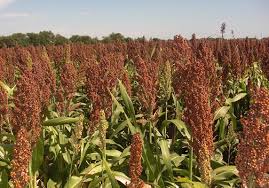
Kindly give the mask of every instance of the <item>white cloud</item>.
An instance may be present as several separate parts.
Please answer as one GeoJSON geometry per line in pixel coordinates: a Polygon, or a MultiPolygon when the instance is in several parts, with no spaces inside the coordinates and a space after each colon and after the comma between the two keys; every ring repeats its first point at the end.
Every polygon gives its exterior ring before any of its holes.
{"type": "Polygon", "coordinates": [[[8,12],[10,13],[6,13],[0,14],[0,18],[16,18],[29,17],[30,15],[30,13],[24,12],[8,12]]]}
{"type": "Polygon", "coordinates": [[[16,0],[0,0],[0,9],[7,7],[8,5],[15,1],[16,0]]]}

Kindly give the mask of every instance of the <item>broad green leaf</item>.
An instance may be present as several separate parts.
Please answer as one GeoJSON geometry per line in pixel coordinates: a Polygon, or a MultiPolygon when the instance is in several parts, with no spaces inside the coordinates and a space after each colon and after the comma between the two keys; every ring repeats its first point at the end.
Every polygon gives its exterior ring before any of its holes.
{"type": "Polygon", "coordinates": [[[182,188],[208,188],[208,186],[202,183],[198,182],[194,182],[190,183],[185,183],[181,184],[182,188]]]}
{"type": "Polygon", "coordinates": [[[161,141],[160,139],[160,146],[162,154],[163,159],[165,164],[166,165],[168,170],[171,176],[172,174],[172,166],[170,157],[170,153],[168,147],[168,142],[166,140],[162,139],[161,141]]]}
{"type": "Polygon", "coordinates": [[[237,171],[236,166],[224,166],[217,168],[213,170],[212,175],[214,177],[212,178],[216,180],[221,179],[226,176],[227,177],[231,175],[235,175],[238,176],[238,169],[237,171]]]}
{"type": "Polygon", "coordinates": [[[93,179],[87,180],[85,180],[86,182],[89,181],[90,182],[88,188],[94,188],[99,187],[96,185],[99,185],[100,188],[101,186],[99,184],[104,181],[107,177],[107,175],[105,174],[101,177],[97,177],[96,179],[96,177],[92,180],[93,179]]]}
{"type": "Polygon", "coordinates": [[[190,141],[191,136],[189,131],[186,125],[183,121],[176,119],[172,119],[174,120],[164,120],[162,123],[162,128],[163,130],[165,126],[166,127],[171,123],[173,123],[177,128],[180,133],[184,136],[186,136],[190,141]]]}
{"type": "Polygon", "coordinates": [[[230,104],[238,101],[245,97],[247,94],[248,93],[240,93],[238,94],[232,98],[228,98],[225,103],[228,104],[230,104]]]}
{"type": "Polygon", "coordinates": [[[34,149],[33,148],[32,157],[31,164],[32,174],[33,174],[37,171],[38,171],[39,168],[43,162],[44,150],[44,143],[43,138],[40,138],[37,143],[34,149]]]}
{"type": "Polygon", "coordinates": [[[115,131],[113,131],[112,136],[111,134],[110,139],[114,137],[116,135],[126,127],[128,126],[128,123],[126,119],[125,121],[124,121],[118,125],[115,131]]]}
{"type": "Polygon", "coordinates": [[[0,135],[0,139],[1,141],[8,140],[13,141],[14,143],[15,139],[15,136],[13,134],[7,133],[1,133],[0,135]]]}
{"type": "Polygon", "coordinates": [[[79,117],[75,118],[67,117],[60,117],[56,118],[47,120],[44,122],[43,121],[43,126],[55,126],[67,124],[70,124],[78,122],[80,119],[79,117]]]}
{"type": "Polygon", "coordinates": [[[173,176],[172,166],[171,161],[170,154],[168,146],[168,143],[166,139],[162,139],[159,141],[160,149],[161,147],[162,156],[164,163],[165,164],[168,171],[171,177],[173,176]]]}
{"type": "Polygon", "coordinates": [[[8,188],[9,187],[8,184],[8,175],[6,171],[7,170],[2,170],[0,173],[0,187],[3,188],[8,188]]]}
{"type": "Polygon", "coordinates": [[[64,160],[67,164],[71,164],[72,163],[71,159],[72,160],[68,150],[67,151],[62,153],[63,158],[64,160]]]}
{"type": "Polygon", "coordinates": [[[117,100],[111,92],[110,93],[110,94],[114,103],[122,109],[122,113],[123,112],[127,122],[129,128],[132,134],[135,134],[136,130],[136,129],[132,124],[129,118],[125,112],[122,106],[117,100]]]}
{"type": "Polygon", "coordinates": [[[116,157],[120,157],[122,152],[121,152],[117,150],[106,150],[105,152],[106,156],[116,157]]]}
{"type": "Polygon", "coordinates": [[[135,119],[135,110],[132,102],[131,99],[128,94],[125,87],[122,83],[123,82],[119,81],[119,84],[121,95],[127,108],[129,114],[134,121],[135,119]]]}
{"type": "Polygon", "coordinates": [[[180,182],[181,183],[181,187],[184,188],[207,188],[209,187],[204,184],[199,182],[196,182],[190,180],[190,179],[185,177],[183,178],[179,177],[181,178],[177,178],[177,182],[180,182]]]}
{"type": "Polygon", "coordinates": [[[114,171],[113,173],[115,177],[116,180],[120,182],[124,185],[128,185],[130,182],[130,178],[123,173],[122,172],[114,171]]]}
{"type": "Polygon", "coordinates": [[[108,164],[106,160],[103,161],[105,168],[105,169],[107,173],[110,180],[111,184],[113,188],[120,188],[119,184],[118,183],[115,178],[115,177],[108,164]]]}
{"type": "Polygon", "coordinates": [[[155,157],[154,156],[150,146],[148,142],[144,142],[142,158],[143,158],[145,168],[147,168],[149,170],[150,180],[154,180],[155,177],[153,176],[155,175],[157,162],[155,157]]]}
{"type": "Polygon", "coordinates": [[[57,188],[60,186],[57,186],[57,183],[50,179],[49,180],[47,183],[47,188],[57,188]]]}
{"type": "MultiPolygon", "coordinates": [[[[88,167],[81,172],[81,175],[92,175],[97,173],[102,172],[103,168],[102,167],[102,163],[100,160],[100,162],[93,164],[95,163],[91,163],[89,166],[90,167],[88,167]]],[[[108,166],[111,166],[111,164],[108,164],[108,166]]]]}
{"type": "Polygon", "coordinates": [[[79,176],[71,176],[68,180],[64,187],[65,188],[77,188],[81,187],[81,185],[83,177],[81,176],[77,177],[79,176]]]}
{"type": "Polygon", "coordinates": [[[230,108],[230,106],[223,106],[221,107],[216,111],[214,115],[214,120],[213,118],[214,121],[220,118],[225,116],[228,112],[230,108]]]}
{"type": "Polygon", "coordinates": [[[12,96],[15,88],[17,86],[15,86],[12,88],[11,88],[3,82],[1,80],[0,82],[0,86],[6,91],[8,96],[12,96]]]}
{"type": "Polygon", "coordinates": [[[90,142],[86,142],[86,143],[85,145],[85,140],[83,140],[81,144],[81,148],[80,151],[81,149],[80,155],[79,166],[80,168],[80,166],[84,160],[84,158],[90,145],[90,142]]]}
{"type": "Polygon", "coordinates": [[[181,156],[176,153],[172,153],[171,155],[170,153],[170,159],[172,163],[173,163],[175,167],[178,167],[181,163],[186,157],[185,156],[181,156]]]}

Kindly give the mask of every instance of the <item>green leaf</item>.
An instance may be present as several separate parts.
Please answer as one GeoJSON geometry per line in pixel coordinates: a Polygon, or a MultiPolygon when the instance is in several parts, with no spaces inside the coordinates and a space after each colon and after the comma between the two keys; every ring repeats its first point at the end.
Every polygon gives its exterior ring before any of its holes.
{"type": "Polygon", "coordinates": [[[161,147],[162,156],[164,163],[171,177],[173,176],[172,166],[171,161],[170,154],[168,146],[168,143],[166,139],[162,139],[159,141],[160,149],[161,147]]]}
{"type": "Polygon", "coordinates": [[[79,177],[77,176],[71,176],[68,180],[64,187],[65,188],[77,188],[81,187],[82,179],[83,179],[80,175],[79,177]]]}
{"type": "Polygon", "coordinates": [[[225,116],[228,112],[230,108],[230,106],[224,106],[220,107],[215,113],[213,121],[214,119],[214,121],[220,118],[225,116]]]}
{"type": "Polygon", "coordinates": [[[118,125],[118,127],[116,129],[116,131],[115,129],[110,137],[110,139],[114,137],[116,135],[126,127],[127,127],[128,123],[126,119],[125,121],[124,121],[118,125]]]}
{"type": "MultiPolygon", "coordinates": [[[[102,172],[102,166],[101,162],[97,162],[99,163],[92,163],[85,169],[81,172],[81,175],[92,175],[97,173],[102,172]]],[[[111,166],[111,164],[108,164],[108,166],[111,166]]]]}
{"type": "Polygon", "coordinates": [[[120,80],[119,82],[120,92],[123,99],[126,107],[127,107],[128,112],[132,119],[135,120],[135,110],[132,102],[131,99],[128,94],[125,87],[124,86],[120,80]]]}
{"type": "MultiPolygon", "coordinates": [[[[136,133],[136,129],[132,124],[130,120],[124,110],[122,106],[117,100],[111,92],[110,93],[110,94],[114,103],[123,110],[121,111],[123,112],[127,122],[129,128],[132,134],[135,134],[136,133]]],[[[136,122],[135,120],[134,123],[136,122]]]]}
{"type": "Polygon", "coordinates": [[[62,153],[63,158],[66,163],[67,161],[67,164],[71,164],[72,162],[71,156],[70,155],[68,151],[67,149],[67,151],[62,153]]]}
{"type": "Polygon", "coordinates": [[[81,144],[81,148],[80,151],[81,149],[80,155],[79,166],[79,168],[84,160],[84,158],[90,145],[90,142],[86,142],[86,143],[85,145],[85,140],[83,140],[81,144]]]}
{"type": "Polygon", "coordinates": [[[43,121],[43,126],[55,126],[59,125],[70,124],[78,122],[80,119],[79,117],[75,118],[67,117],[57,117],[59,118],[50,119],[44,122],[43,121]]]}
{"type": "Polygon", "coordinates": [[[43,162],[44,150],[44,143],[43,138],[40,138],[37,143],[34,149],[33,150],[32,155],[31,166],[32,174],[35,174],[36,170],[37,172],[40,166],[41,166],[43,162]]]}
{"type": "Polygon", "coordinates": [[[106,156],[116,157],[120,157],[122,152],[121,152],[117,150],[106,150],[105,152],[106,156]]]}
{"type": "Polygon", "coordinates": [[[0,82],[0,86],[5,90],[6,90],[8,96],[12,96],[15,88],[15,86],[12,88],[11,88],[3,82],[1,80],[0,82]]]}
{"type": "Polygon", "coordinates": [[[235,175],[236,176],[238,176],[238,169],[237,171],[236,166],[224,166],[214,169],[212,173],[213,181],[223,180],[227,180],[231,177],[235,175]]]}
{"type": "Polygon", "coordinates": [[[116,180],[120,182],[124,185],[128,185],[130,182],[130,178],[123,173],[122,172],[114,171],[113,173],[115,177],[116,180]]]}
{"type": "Polygon", "coordinates": [[[240,93],[238,94],[232,98],[228,98],[225,103],[228,104],[230,104],[238,101],[245,97],[247,94],[248,93],[240,93]]]}
{"type": "Polygon", "coordinates": [[[157,163],[158,163],[154,155],[149,143],[148,142],[144,142],[143,148],[142,152],[143,150],[142,156],[144,164],[143,164],[145,167],[149,172],[148,177],[150,181],[153,181],[158,177],[154,175],[158,172],[160,172],[160,169],[157,169],[157,163]]]}
{"type": "Polygon", "coordinates": [[[185,178],[183,178],[179,177],[181,178],[177,178],[177,182],[180,182],[181,183],[181,187],[184,188],[206,188],[209,187],[204,184],[199,182],[197,182],[192,181],[188,178],[183,177],[185,178]]]}
{"type": "Polygon", "coordinates": [[[170,159],[172,163],[173,163],[175,167],[178,167],[180,165],[182,161],[186,159],[186,157],[185,156],[181,156],[176,153],[172,153],[171,155],[170,153],[170,159]]]}
{"type": "Polygon", "coordinates": [[[60,186],[57,186],[57,183],[50,179],[49,180],[47,183],[47,188],[57,188],[60,186]]]}
{"type": "Polygon", "coordinates": [[[0,187],[3,188],[8,188],[9,187],[8,184],[8,175],[6,171],[7,170],[2,170],[0,174],[0,187]]]}
{"type": "Polygon", "coordinates": [[[120,188],[120,187],[117,181],[116,181],[115,177],[110,168],[106,160],[103,161],[105,168],[105,169],[107,173],[110,180],[111,184],[113,188],[120,188]]]}
{"type": "Polygon", "coordinates": [[[164,120],[162,123],[162,128],[161,130],[165,129],[163,128],[166,127],[171,123],[173,123],[177,128],[180,133],[184,136],[190,140],[191,138],[191,136],[189,131],[185,123],[182,121],[178,119],[175,119],[171,120],[164,120]]]}
{"type": "Polygon", "coordinates": [[[1,133],[0,135],[0,139],[1,141],[8,140],[15,142],[15,136],[13,134],[7,133],[1,133]]]}
{"type": "Polygon", "coordinates": [[[192,182],[191,184],[189,183],[185,183],[181,184],[182,188],[190,188],[188,187],[193,188],[208,188],[208,186],[202,183],[198,182],[192,182]]]}

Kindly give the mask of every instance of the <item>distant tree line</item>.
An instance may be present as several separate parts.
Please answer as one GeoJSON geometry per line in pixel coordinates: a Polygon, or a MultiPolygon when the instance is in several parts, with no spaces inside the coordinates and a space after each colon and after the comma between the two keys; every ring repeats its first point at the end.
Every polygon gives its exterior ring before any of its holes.
{"type": "MultiPolygon", "coordinates": [[[[93,38],[89,36],[74,35],[69,38],[67,38],[59,34],[54,34],[53,32],[49,31],[42,31],[38,33],[25,33],[27,34],[19,33],[15,33],[11,35],[7,36],[0,36],[0,48],[8,47],[23,46],[27,46],[31,45],[35,46],[42,45],[62,45],[70,42],[75,43],[90,44],[94,44],[100,42],[106,43],[118,41],[127,41],[132,40],[132,39],[128,37],[124,37],[122,34],[118,33],[113,33],[108,36],[101,38],[103,39],[93,38]]],[[[145,40],[144,36],[143,38],[138,38],[138,40],[145,40]]]]}

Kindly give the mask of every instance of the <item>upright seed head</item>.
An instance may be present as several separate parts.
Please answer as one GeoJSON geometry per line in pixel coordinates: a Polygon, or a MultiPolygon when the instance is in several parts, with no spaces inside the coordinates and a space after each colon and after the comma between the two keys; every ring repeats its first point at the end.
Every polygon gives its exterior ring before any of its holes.
{"type": "Polygon", "coordinates": [[[248,182],[253,179],[257,187],[261,188],[265,187],[269,187],[269,179],[267,174],[269,170],[269,135],[269,90],[262,88],[258,89],[253,89],[251,92],[252,97],[254,102],[251,105],[247,117],[240,119],[243,126],[243,133],[241,137],[240,142],[238,145],[238,152],[236,158],[235,163],[237,167],[243,186],[248,186],[248,182]]]}
{"type": "Polygon", "coordinates": [[[159,77],[159,97],[161,102],[163,103],[167,102],[170,98],[172,91],[172,71],[171,66],[169,61],[167,61],[161,65],[159,77]]]}
{"type": "Polygon", "coordinates": [[[198,60],[194,60],[190,64],[185,65],[185,70],[182,77],[182,85],[183,96],[185,107],[184,116],[183,118],[187,125],[190,126],[191,131],[193,140],[191,144],[194,150],[194,154],[197,156],[197,160],[203,182],[209,185],[211,184],[211,170],[210,161],[213,151],[213,144],[212,115],[210,105],[210,94],[209,81],[206,75],[205,67],[203,63],[198,60]]]}
{"type": "Polygon", "coordinates": [[[101,110],[100,112],[100,116],[99,131],[101,144],[101,148],[104,149],[105,149],[106,145],[106,132],[108,128],[108,126],[109,126],[105,116],[105,114],[104,110],[101,110]]]}
{"type": "Polygon", "coordinates": [[[131,178],[131,182],[128,186],[128,188],[143,188],[144,184],[144,182],[139,178],[141,175],[143,169],[141,164],[142,154],[142,140],[140,136],[140,133],[137,133],[133,135],[132,139],[130,160],[129,163],[129,174],[131,178]]]}
{"type": "Polygon", "coordinates": [[[16,91],[14,97],[14,102],[15,106],[12,110],[12,118],[11,118],[13,129],[15,133],[16,134],[23,126],[27,131],[31,132],[31,141],[33,145],[36,143],[39,137],[41,129],[41,110],[40,91],[39,86],[35,79],[34,78],[33,74],[29,70],[25,70],[24,73],[19,80],[17,84],[16,91]]]}
{"type": "Polygon", "coordinates": [[[158,77],[159,65],[155,62],[148,60],[150,61],[144,61],[141,57],[137,57],[136,62],[136,67],[138,74],[137,80],[139,84],[138,95],[138,97],[142,105],[144,110],[148,116],[151,116],[156,106],[157,90],[158,81],[158,77]]]}
{"type": "Polygon", "coordinates": [[[29,178],[28,166],[31,159],[31,149],[30,136],[28,132],[25,127],[23,127],[17,132],[16,136],[16,140],[13,151],[13,157],[11,163],[11,169],[12,167],[11,174],[11,178],[15,188],[25,188],[29,181],[30,177],[29,178]]]}

